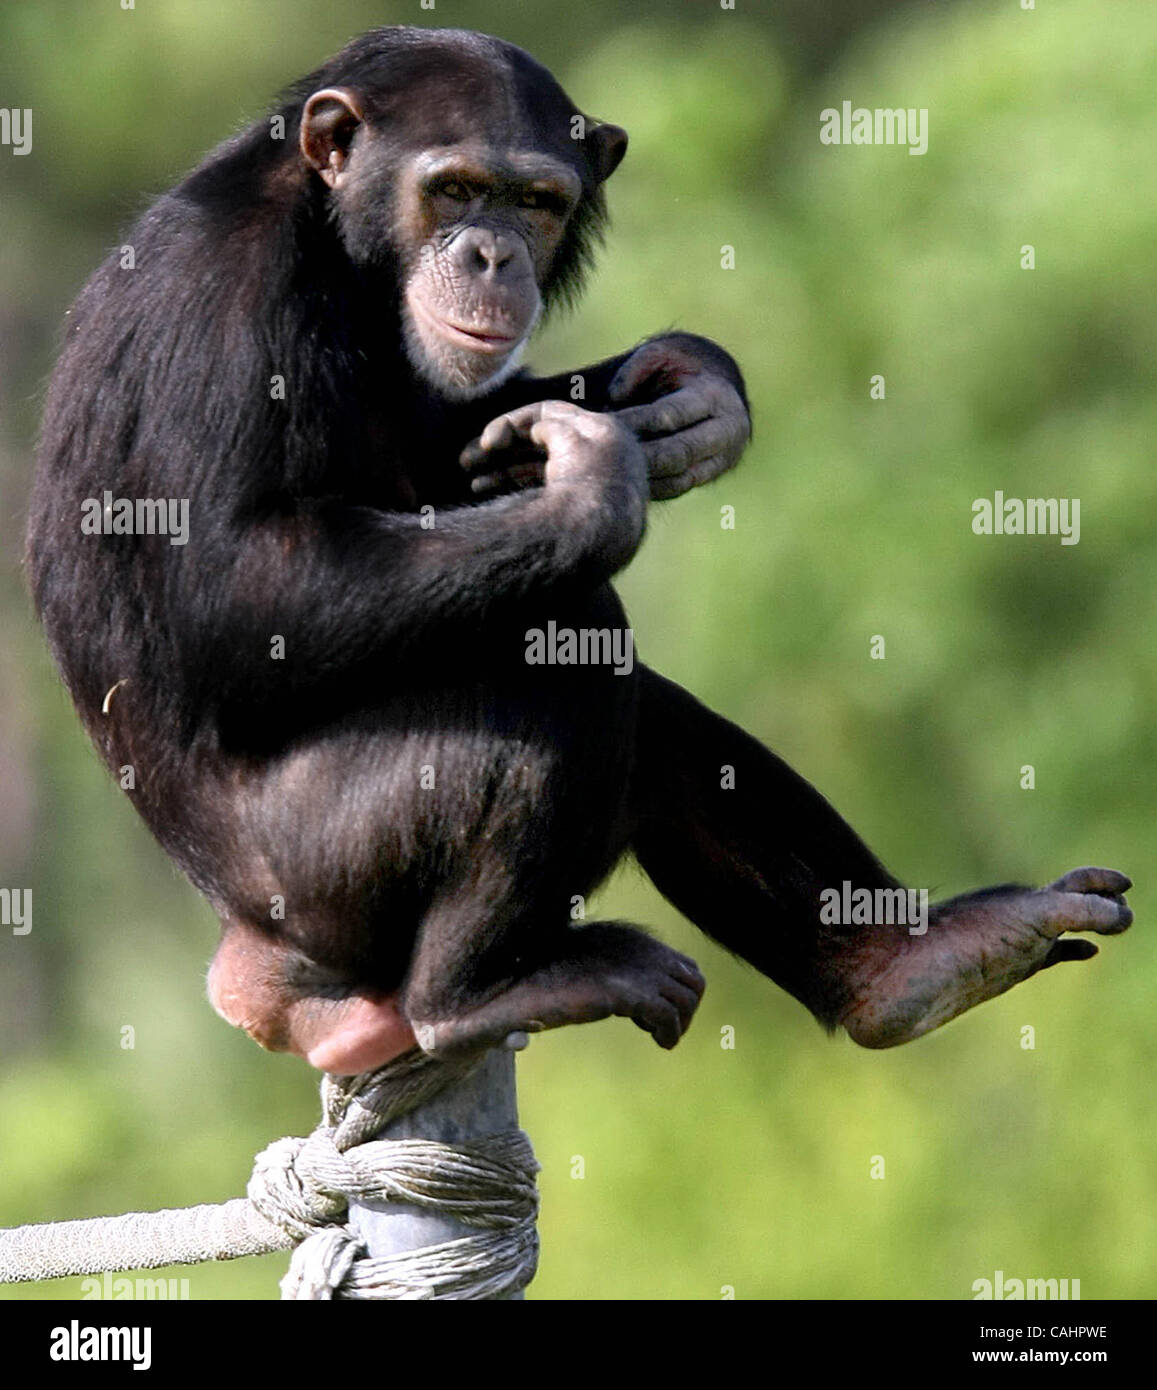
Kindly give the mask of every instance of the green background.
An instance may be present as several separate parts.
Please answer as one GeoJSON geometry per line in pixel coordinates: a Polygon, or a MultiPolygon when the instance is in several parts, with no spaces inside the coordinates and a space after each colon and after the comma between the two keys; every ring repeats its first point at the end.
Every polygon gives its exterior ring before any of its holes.
{"type": "MultiPolygon", "coordinates": [[[[1137,927],[1090,964],[1055,970],[910,1047],[874,1054],[826,1037],[798,1004],[697,935],[632,868],[619,873],[591,910],[646,922],[702,964],[710,986],[690,1035],[669,1055],[624,1021],[537,1038],[519,1063],[522,1117],[543,1164],[539,1298],[967,1298],[983,1276],[1080,1278],[1083,1298],[1157,1295],[1157,1128],[1152,855],[1157,537],[1154,247],[1157,243],[1157,9],[1146,0],[901,4],[550,3],[409,5],[341,0],[138,0],[137,7],[44,0],[0,9],[0,106],[33,108],[33,154],[0,157],[0,886],[33,889],[33,933],[0,936],[0,1225],[218,1200],[241,1193],[255,1151],[316,1121],[316,1080],[302,1062],[263,1054],[210,1012],[202,979],[216,936],[211,912],[169,866],[90,752],[29,614],[18,562],[32,440],[66,305],[133,215],[288,82],[373,23],[414,22],[480,28],[518,42],[552,67],[582,108],[629,128],[632,150],[608,189],[615,226],[583,307],[545,330],[532,358],[543,371],[581,365],[674,324],[718,338],[747,371],[757,437],[736,473],[653,511],[649,540],[621,582],[643,658],[769,743],[827,794],[898,874],[941,895],[1008,878],[1041,883],[1078,864],[1110,864],[1134,875],[1137,927]],[[820,145],[819,111],[843,102],[929,109],[930,151],[820,145]],[[994,494],[1081,498],[1081,540],[973,536],[970,504],[994,494]],[[886,661],[868,659],[873,635],[886,637],[886,661]],[[886,377],[886,401],[868,397],[873,374],[886,377]],[[1020,789],[1022,764],[1035,766],[1036,790],[1020,789]]],[[[181,1270],[196,1298],[272,1298],[284,1257],[181,1270]]],[[[79,1280],[0,1293],[0,1297],[76,1296],[79,1280]]]]}

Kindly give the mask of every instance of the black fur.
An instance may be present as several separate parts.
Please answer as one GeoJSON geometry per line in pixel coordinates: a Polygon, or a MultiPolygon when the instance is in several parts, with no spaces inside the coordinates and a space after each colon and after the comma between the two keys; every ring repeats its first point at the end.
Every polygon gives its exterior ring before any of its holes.
{"type": "MultiPolygon", "coordinates": [[[[527,666],[523,638],[530,627],[624,627],[626,619],[608,580],[631,554],[593,535],[548,487],[476,503],[456,459],[490,418],[523,402],[565,396],[570,378],[518,378],[478,401],[451,404],[417,379],[400,346],[398,303],[402,253],[391,207],[356,228],[334,219],[327,188],[297,153],[302,103],[320,87],[357,86],[380,139],[384,188],[397,150],[453,136],[429,93],[439,85],[505,110],[503,130],[583,162],[566,129],[573,108],[547,72],[510,45],[464,33],[388,29],[365,36],[290,90],[279,107],[287,138],[273,142],[266,118],[216,150],[129,232],[136,269],[111,254],[78,298],[48,398],[29,528],[30,583],[57,661],[87,728],[110,769],[135,768],[134,802],[160,841],[229,924],[244,923],[293,947],[285,989],[330,998],[356,987],[406,989],[415,1017],[471,1008],[574,951],[569,909],[632,847],[658,884],[708,932],[786,984],[829,1022],[845,1002],[828,974],[815,920],[818,890],[847,877],[866,887],[893,882],[820,796],[751,739],[648,671],[527,666]],[[80,504],[108,490],[115,497],[189,498],[192,536],[184,547],[163,536],[81,536],[80,504]],[[737,793],[719,790],[720,764],[737,763],[737,793]],[[270,900],[286,900],[286,920],[270,922],[270,900]],[[422,505],[436,507],[436,529],[421,528],[422,505]],[[271,398],[272,378],[285,378],[286,399],[271,398]],[[272,637],[284,638],[285,659],[271,660],[272,637]]],[[[542,292],[548,307],[574,295],[605,220],[602,192],[583,166],[584,199],[542,292]]],[[[586,370],[588,407],[597,410],[624,355],[586,370]]],[[[612,962],[636,949],[611,926],[580,937],[612,962]]],[[[719,348],[688,338],[741,389],[739,371],[719,348]]]]}

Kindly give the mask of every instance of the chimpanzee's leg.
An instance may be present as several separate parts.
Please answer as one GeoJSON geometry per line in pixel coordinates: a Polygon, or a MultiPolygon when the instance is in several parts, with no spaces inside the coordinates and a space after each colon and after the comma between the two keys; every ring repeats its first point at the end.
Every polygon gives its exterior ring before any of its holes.
{"type": "MultiPolygon", "coordinates": [[[[444,1054],[499,1044],[509,1035],[604,1019],[613,1015],[629,1017],[662,1047],[673,1048],[689,1025],[705,986],[694,962],[629,924],[598,921],[561,930],[527,917],[500,923],[501,949],[486,958],[455,949],[453,941],[468,920],[470,902],[447,900],[427,917],[411,976],[403,993],[403,1010],[424,1050],[444,1054]],[[508,947],[516,942],[524,948],[514,957],[508,957],[508,947]],[[459,968],[458,979],[446,971],[450,958],[459,968]]],[[[494,929],[497,913],[492,903],[485,923],[473,923],[477,936],[494,929]]]]}
{"type": "Polygon", "coordinates": [[[1121,896],[1131,883],[1123,875],[1103,869],[1078,869],[1041,891],[1009,885],[946,901],[930,909],[926,932],[908,925],[825,923],[821,893],[833,889],[841,905],[858,889],[887,890],[898,886],[842,818],[804,779],[742,730],[708,710],[678,686],[644,669],[639,720],[634,849],[639,862],[665,896],[707,934],[760,969],[800,1000],[829,1028],[842,1023],[857,1042],[878,1047],[908,1041],[1059,960],[1084,959],[1097,952],[1090,942],[1055,939],[1064,931],[1088,930],[1109,934],[1124,930],[1133,919],[1121,896]]]}

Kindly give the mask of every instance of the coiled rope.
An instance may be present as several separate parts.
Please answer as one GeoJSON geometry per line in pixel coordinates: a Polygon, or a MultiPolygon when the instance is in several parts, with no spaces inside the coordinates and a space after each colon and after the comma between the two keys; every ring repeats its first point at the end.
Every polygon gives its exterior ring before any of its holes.
{"type": "Polygon", "coordinates": [[[284,1299],[494,1299],[523,1289],[534,1276],[538,1256],[536,1162],[528,1136],[519,1129],[452,1144],[423,1139],[376,1139],[383,1127],[474,1073],[483,1058],[444,1062],[415,1049],[378,1070],[350,1078],[324,1077],[321,1089],[323,1120],[309,1137],[278,1139],[256,1157],[246,1198],[218,1204],[0,1230],[0,1284],[230,1259],[293,1248],[290,1268],[281,1285],[284,1299]],[[349,1200],[403,1203],[451,1218],[477,1230],[465,1237],[394,1255],[372,1257],[349,1223],[349,1200]]]}

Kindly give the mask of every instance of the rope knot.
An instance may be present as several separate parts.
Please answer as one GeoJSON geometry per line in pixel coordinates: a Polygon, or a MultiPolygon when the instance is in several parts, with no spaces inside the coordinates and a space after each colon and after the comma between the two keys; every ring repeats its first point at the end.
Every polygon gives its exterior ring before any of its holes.
{"type": "Polygon", "coordinates": [[[283,1138],[273,1142],[256,1157],[247,1189],[249,1200],[262,1216],[298,1241],[305,1239],[321,1228],[343,1221],[348,1210],[349,1178],[352,1165],[338,1149],[329,1130],[319,1129],[306,1138],[283,1138]]]}
{"type": "Polygon", "coordinates": [[[418,1138],[376,1139],[383,1127],[467,1076],[482,1062],[478,1056],[437,1061],[415,1049],[375,1072],[352,1078],[326,1077],[322,1085],[323,1121],[309,1137],[277,1139],[256,1157],[246,1198],[222,1204],[0,1230],[0,1283],[233,1258],[296,1246],[282,1288],[284,1299],[497,1299],[524,1288],[538,1265],[536,1163],[529,1139],[521,1130],[482,1135],[453,1144],[418,1138]],[[472,1229],[469,1235],[398,1254],[373,1258],[349,1221],[349,1203],[397,1203],[446,1216],[472,1229]]]}

